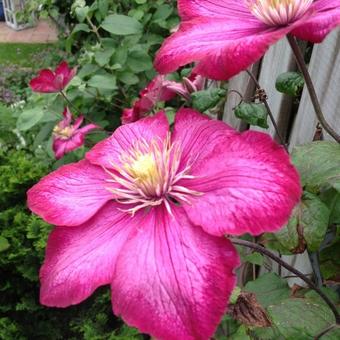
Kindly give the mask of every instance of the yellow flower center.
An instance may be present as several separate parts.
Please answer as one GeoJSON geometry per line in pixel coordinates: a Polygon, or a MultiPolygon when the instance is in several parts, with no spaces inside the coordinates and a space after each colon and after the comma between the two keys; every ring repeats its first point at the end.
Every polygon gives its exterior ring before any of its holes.
{"type": "Polygon", "coordinates": [[[164,141],[156,140],[149,142],[143,140],[139,142],[120,156],[120,164],[112,164],[115,173],[105,169],[112,177],[106,181],[118,184],[118,188],[109,188],[107,189],[115,195],[117,201],[123,204],[133,205],[127,211],[133,214],[140,209],[159,205],[163,203],[171,214],[171,202],[183,203],[182,202],[190,203],[192,197],[201,195],[201,193],[189,189],[180,185],[180,180],[194,178],[190,174],[190,163],[180,167],[181,159],[181,150],[179,145],[171,143],[170,134],[164,141]]]}
{"type": "Polygon", "coordinates": [[[64,128],[59,127],[61,126],[56,125],[53,130],[54,135],[62,139],[67,139],[71,137],[73,133],[73,127],[71,126],[67,126],[64,128]]]}

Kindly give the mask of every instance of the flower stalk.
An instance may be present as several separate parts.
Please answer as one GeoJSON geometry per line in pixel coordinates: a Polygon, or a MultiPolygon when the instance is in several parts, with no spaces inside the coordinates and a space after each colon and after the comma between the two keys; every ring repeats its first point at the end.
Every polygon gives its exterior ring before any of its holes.
{"type": "Polygon", "coordinates": [[[229,238],[234,245],[238,245],[250,248],[261,254],[262,254],[270,258],[289,271],[297,276],[306,283],[307,283],[310,288],[316,291],[319,295],[329,307],[332,311],[335,317],[336,323],[338,325],[340,325],[340,315],[336,307],[327,296],[327,295],[323,293],[321,289],[316,286],[308,277],[301,272],[284,261],[279,257],[273,254],[272,252],[258,244],[244,240],[236,238],[229,238]]]}
{"type": "Polygon", "coordinates": [[[291,35],[287,35],[287,38],[290,45],[294,54],[295,58],[299,68],[302,73],[312,102],[317,118],[322,126],[325,130],[330,135],[340,144],[340,136],[328,123],[325,118],[320,105],[313,83],[305,63],[303,56],[295,38],[291,35]]]}

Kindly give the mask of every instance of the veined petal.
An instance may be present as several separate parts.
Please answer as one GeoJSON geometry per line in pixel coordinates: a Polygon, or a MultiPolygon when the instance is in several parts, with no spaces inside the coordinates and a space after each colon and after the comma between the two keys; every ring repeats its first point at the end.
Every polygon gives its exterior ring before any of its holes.
{"type": "Polygon", "coordinates": [[[149,142],[154,139],[158,139],[163,140],[167,135],[169,128],[169,124],[164,112],[162,111],[153,116],[145,118],[133,123],[124,125],[118,128],[112,135],[112,136],[96,144],[86,155],[86,157],[91,163],[103,166],[106,168],[112,168],[112,163],[119,164],[121,162],[119,158],[122,153],[127,151],[137,143],[143,140],[149,142]]]}
{"type": "Polygon", "coordinates": [[[130,237],[121,252],[117,261],[115,274],[112,284],[112,300],[114,313],[121,316],[129,325],[136,327],[141,331],[149,334],[158,339],[176,339],[181,340],[196,339],[209,339],[213,334],[222,316],[226,310],[230,294],[235,284],[235,277],[233,270],[239,264],[237,252],[227,239],[214,237],[207,234],[199,227],[191,224],[182,208],[172,205],[173,217],[168,214],[164,206],[160,206],[153,209],[146,215],[142,228],[135,233],[134,237],[130,237]]]}
{"type": "Polygon", "coordinates": [[[178,0],[178,7],[180,16],[184,20],[189,20],[201,16],[205,17],[220,18],[240,17],[240,21],[245,18],[250,19],[254,19],[246,5],[246,1],[230,0],[178,0]]]}
{"type": "Polygon", "coordinates": [[[57,92],[60,90],[55,88],[54,83],[54,74],[51,70],[47,69],[44,69],[40,71],[38,76],[34,78],[30,81],[30,86],[32,90],[36,92],[49,93],[57,92]]]}
{"type": "Polygon", "coordinates": [[[68,62],[62,61],[58,66],[55,71],[55,75],[58,76],[60,76],[61,75],[63,80],[62,84],[62,88],[66,87],[66,86],[75,75],[76,73],[76,68],[70,69],[67,63],[68,62]]]}
{"type": "Polygon", "coordinates": [[[281,27],[283,28],[270,27],[257,20],[239,20],[201,17],[181,24],[179,31],[174,34],[165,41],[157,54],[155,62],[155,68],[161,73],[170,73],[182,66],[192,62],[199,62],[193,71],[208,78],[222,80],[228,79],[243,70],[262,57],[270,45],[274,43],[290,31],[290,27],[281,27]]]}
{"type": "Polygon", "coordinates": [[[131,216],[120,211],[117,203],[109,202],[91,219],[82,225],[74,227],[63,227],[59,226],[54,229],[50,235],[48,240],[45,260],[40,272],[41,289],[40,294],[40,300],[42,304],[55,307],[66,307],[80,302],[87,298],[98,287],[102,285],[109,284],[112,280],[117,257],[123,245],[131,232],[136,227],[130,222],[138,220],[136,215],[132,220],[131,216]]]}
{"type": "Polygon", "coordinates": [[[278,230],[288,219],[294,206],[298,203],[301,195],[301,189],[299,176],[296,170],[291,164],[288,155],[282,147],[272,140],[270,136],[259,132],[249,131],[229,139],[217,153],[211,155],[210,160],[202,163],[193,169],[194,179],[178,181],[178,184],[193,190],[196,190],[204,194],[195,199],[191,205],[182,205],[193,223],[201,226],[207,232],[213,235],[221,235],[225,234],[240,235],[246,233],[257,235],[266,232],[278,230]]]}
{"type": "Polygon", "coordinates": [[[192,164],[191,168],[193,172],[196,167],[200,168],[202,163],[208,162],[213,153],[219,153],[219,149],[224,147],[228,139],[238,133],[228,125],[220,121],[210,119],[209,117],[202,114],[191,109],[180,109],[175,116],[174,130],[172,136],[172,142],[179,143],[182,153],[181,162],[185,168],[188,163],[192,164]]]}
{"type": "Polygon", "coordinates": [[[311,10],[312,14],[309,19],[293,30],[291,33],[301,39],[310,41],[316,43],[320,43],[332,29],[340,25],[340,5],[339,0],[319,0],[314,2],[311,6],[311,10]]]}
{"type": "Polygon", "coordinates": [[[42,179],[28,191],[28,206],[33,212],[37,214],[49,223],[58,225],[73,226],[83,223],[91,217],[109,200],[113,198],[113,194],[106,189],[114,184],[105,181],[109,177],[101,167],[95,166],[85,160],[79,162],[63,166],[48,175],[42,179]]]}

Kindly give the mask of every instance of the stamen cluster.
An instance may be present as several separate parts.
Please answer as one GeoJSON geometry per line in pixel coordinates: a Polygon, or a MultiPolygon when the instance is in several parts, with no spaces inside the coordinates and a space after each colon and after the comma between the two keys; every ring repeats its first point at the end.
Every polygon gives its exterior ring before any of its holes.
{"type": "Polygon", "coordinates": [[[311,4],[312,4],[313,0],[248,0],[248,5],[253,15],[263,22],[270,26],[277,26],[286,25],[300,18],[307,11],[311,4]]]}
{"type": "Polygon", "coordinates": [[[108,188],[115,196],[116,200],[123,204],[132,205],[132,207],[125,210],[133,214],[143,208],[164,204],[169,213],[171,213],[170,201],[178,203],[185,202],[190,204],[190,197],[202,195],[198,192],[187,188],[178,184],[181,179],[190,179],[194,178],[190,173],[190,163],[181,168],[181,150],[179,144],[171,142],[170,135],[163,141],[153,139],[150,143],[142,139],[129,150],[120,156],[120,164],[111,164],[115,171],[106,170],[112,178],[106,181],[118,184],[118,188],[108,188]]]}

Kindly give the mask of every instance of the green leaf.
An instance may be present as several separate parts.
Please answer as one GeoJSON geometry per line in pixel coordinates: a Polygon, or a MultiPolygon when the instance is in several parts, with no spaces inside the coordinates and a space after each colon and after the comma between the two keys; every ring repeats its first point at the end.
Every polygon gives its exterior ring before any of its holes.
{"type": "Polygon", "coordinates": [[[302,184],[307,187],[309,191],[313,191],[318,190],[320,186],[333,187],[340,192],[340,146],[336,142],[322,141],[317,141],[304,145],[295,147],[292,153],[292,161],[300,173],[302,184]]]}
{"type": "Polygon", "coordinates": [[[44,114],[44,111],[42,107],[37,107],[29,109],[28,109],[22,112],[18,118],[17,123],[17,128],[22,131],[25,131],[31,128],[37,124],[42,118],[44,114]]]}
{"type": "Polygon", "coordinates": [[[75,10],[76,15],[79,22],[82,23],[85,19],[89,12],[89,7],[87,6],[83,7],[77,7],[75,10]]]}
{"type": "Polygon", "coordinates": [[[278,250],[283,254],[289,254],[293,253],[300,252],[298,248],[299,244],[299,237],[297,229],[298,223],[298,207],[296,207],[293,212],[293,213],[288,222],[284,227],[277,232],[273,234],[265,234],[265,238],[270,240],[274,237],[276,241],[277,239],[278,245],[274,242],[269,242],[266,246],[272,249],[278,250]]]}
{"type": "Polygon", "coordinates": [[[267,117],[268,114],[265,106],[261,103],[242,103],[238,105],[237,105],[234,110],[235,116],[241,119],[249,124],[254,126],[258,126],[264,128],[268,128],[267,117]]]}
{"type": "Polygon", "coordinates": [[[319,249],[320,245],[323,240],[328,227],[329,221],[330,212],[327,206],[315,195],[309,193],[305,193],[302,201],[300,205],[300,210],[301,208],[299,223],[302,228],[303,232],[303,236],[307,244],[308,251],[316,251],[319,249]]]}
{"type": "Polygon", "coordinates": [[[72,35],[80,31],[83,31],[88,33],[89,31],[90,33],[90,29],[88,25],[84,23],[80,23],[76,25],[75,25],[71,33],[71,35],[72,35]]]}
{"type": "Polygon", "coordinates": [[[299,73],[295,72],[286,72],[279,75],[276,80],[275,86],[278,91],[292,96],[296,96],[299,95],[302,90],[304,86],[304,80],[303,76],[299,73]]]}
{"type": "Polygon", "coordinates": [[[164,20],[168,18],[171,14],[173,10],[173,7],[169,5],[165,4],[160,6],[159,6],[153,16],[153,20],[164,20]]]}
{"type": "MultiPolygon", "coordinates": [[[[324,304],[320,304],[308,299],[287,299],[276,305],[269,306],[267,310],[274,324],[278,330],[284,337],[286,339],[303,340],[312,339],[323,330],[330,325],[335,322],[333,314],[329,308],[324,304]]],[[[329,334],[327,338],[323,336],[323,339],[339,339],[334,332],[329,334]]]]}
{"type": "Polygon", "coordinates": [[[279,231],[273,234],[266,234],[264,238],[265,240],[270,241],[265,245],[268,247],[279,251],[284,254],[289,253],[301,253],[305,250],[305,246],[307,246],[308,250],[313,252],[318,250],[327,230],[329,223],[330,211],[326,204],[322,202],[319,197],[311,193],[305,192],[299,205],[294,210],[287,224],[279,231]],[[277,240],[279,244],[273,242],[273,237],[277,240]]]}
{"type": "Polygon", "coordinates": [[[192,100],[192,104],[193,108],[201,112],[203,112],[217,105],[222,98],[226,96],[226,91],[225,89],[217,88],[211,88],[209,89],[195,92],[191,94],[192,100]]]}
{"type": "Polygon", "coordinates": [[[135,19],[131,17],[124,15],[113,14],[105,18],[105,19],[101,25],[102,28],[110,33],[117,35],[129,35],[134,34],[141,33],[143,29],[143,26],[135,19]]]}
{"type": "Polygon", "coordinates": [[[253,253],[248,255],[244,257],[244,261],[246,261],[253,264],[261,266],[262,264],[263,266],[264,258],[261,254],[260,254],[256,252],[253,253]]]}
{"type": "Polygon", "coordinates": [[[118,74],[117,75],[118,79],[124,83],[128,85],[133,85],[138,83],[139,82],[139,78],[134,73],[127,71],[123,72],[122,72],[118,74]]]}
{"type": "Polygon", "coordinates": [[[147,52],[142,50],[135,50],[130,52],[127,59],[127,63],[130,69],[135,72],[137,73],[149,70],[153,67],[151,58],[147,52]]]}
{"type": "Polygon", "coordinates": [[[0,252],[7,250],[10,246],[10,245],[7,239],[4,237],[0,235],[0,252]]]}
{"type": "Polygon", "coordinates": [[[289,297],[290,293],[289,287],[285,281],[277,275],[273,273],[266,273],[253,281],[249,281],[244,288],[245,291],[256,293],[256,297],[259,303],[264,307],[279,303],[289,297]]]}
{"type": "Polygon", "coordinates": [[[105,75],[95,75],[92,77],[90,79],[87,84],[91,87],[98,88],[96,89],[112,90],[116,89],[116,79],[113,75],[107,74],[105,75]]]}
{"type": "Polygon", "coordinates": [[[115,50],[112,48],[106,48],[105,50],[101,51],[97,51],[95,54],[95,59],[99,66],[103,67],[109,63],[110,59],[113,54],[115,50]]]}

